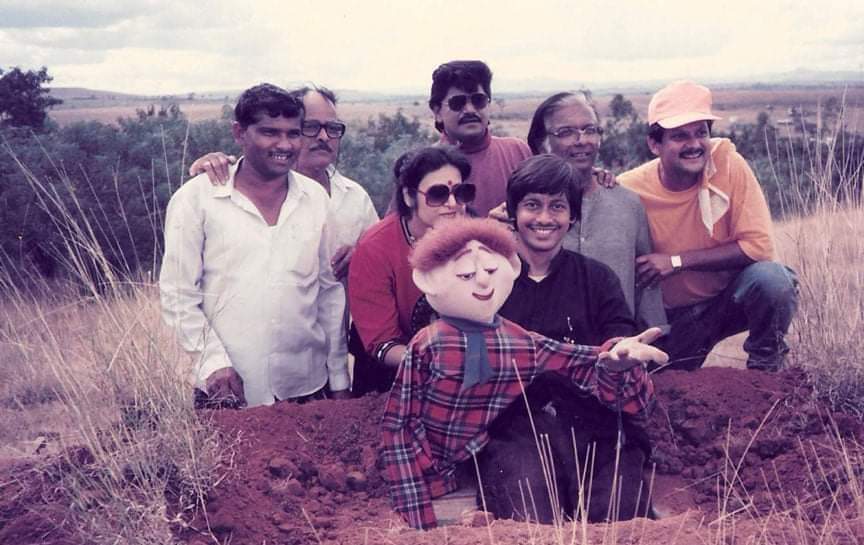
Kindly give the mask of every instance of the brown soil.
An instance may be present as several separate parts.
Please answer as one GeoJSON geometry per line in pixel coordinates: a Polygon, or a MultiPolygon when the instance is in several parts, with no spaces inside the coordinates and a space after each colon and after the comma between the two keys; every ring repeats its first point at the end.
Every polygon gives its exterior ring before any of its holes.
{"type": "MultiPolygon", "coordinates": [[[[488,526],[482,516],[467,517],[464,524],[421,533],[408,529],[390,510],[377,461],[378,427],[384,396],[347,401],[322,401],[300,406],[286,403],[242,411],[220,411],[204,415],[223,432],[226,456],[225,477],[207,500],[207,513],[190,522],[194,530],[177,531],[179,540],[200,545],[217,542],[238,545],[321,543],[459,544],[478,543],[580,543],[583,533],[591,542],[662,544],[723,542],[734,519],[735,538],[725,542],[796,543],[854,543],[864,526],[855,522],[821,538],[814,533],[830,515],[853,505],[835,436],[839,435],[855,456],[864,437],[864,429],[857,419],[829,412],[812,403],[802,374],[792,371],[774,374],[725,368],[707,368],[691,373],[672,371],[654,376],[659,400],[649,428],[655,443],[656,470],[654,500],[662,519],[568,527],[559,535],[553,527],[532,527],[510,521],[495,521],[488,526]]],[[[52,471],[29,472],[20,465],[0,470],[0,543],[77,543],[74,530],[63,524],[63,509],[51,489],[52,471]]],[[[62,471],[62,464],[54,463],[54,471],[62,471]]]]}

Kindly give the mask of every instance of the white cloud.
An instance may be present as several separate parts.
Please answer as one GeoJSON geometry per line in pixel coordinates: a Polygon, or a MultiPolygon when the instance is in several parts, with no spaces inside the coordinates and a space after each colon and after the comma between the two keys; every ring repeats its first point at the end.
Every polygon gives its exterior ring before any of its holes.
{"type": "Polygon", "coordinates": [[[88,86],[132,92],[162,93],[242,88],[260,81],[286,82],[312,80],[337,88],[428,91],[432,69],[442,62],[457,58],[482,58],[490,64],[498,81],[557,80],[579,83],[640,81],[689,77],[717,79],[802,69],[860,70],[864,49],[864,8],[849,0],[802,4],[790,0],[728,1],[721,7],[680,0],[588,1],[476,0],[468,4],[447,1],[333,0],[267,0],[183,2],[164,0],[135,1],[129,0],[60,2],[0,0],[0,58],[10,65],[48,66],[57,86],[88,86]]]}

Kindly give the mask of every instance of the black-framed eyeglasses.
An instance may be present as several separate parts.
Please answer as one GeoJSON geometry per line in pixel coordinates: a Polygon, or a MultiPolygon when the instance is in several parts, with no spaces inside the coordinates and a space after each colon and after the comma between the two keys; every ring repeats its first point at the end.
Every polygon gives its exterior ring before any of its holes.
{"type": "Polygon", "coordinates": [[[485,108],[489,104],[490,98],[485,93],[479,92],[469,94],[464,94],[454,95],[447,99],[447,104],[450,109],[455,112],[463,109],[469,100],[475,109],[480,110],[485,108]]]}
{"type": "Polygon", "coordinates": [[[581,128],[564,126],[557,129],[548,131],[548,134],[560,138],[567,138],[576,135],[583,138],[592,138],[599,137],[603,131],[601,127],[589,125],[581,128]]]}
{"type": "Polygon", "coordinates": [[[314,120],[304,120],[301,126],[303,136],[312,137],[318,136],[318,135],[323,127],[328,137],[333,138],[341,138],[345,133],[347,129],[347,125],[344,123],[331,121],[324,123],[314,120]]]}
{"type": "Polygon", "coordinates": [[[439,207],[445,204],[449,199],[451,192],[457,204],[467,204],[473,202],[476,196],[476,185],[469,183],[461,183],[451,186],[443,184],[438,184],[430,186],[425,192],[417,188],[417,192],[425,196],[426,204],[430,207],[439,207]]]}

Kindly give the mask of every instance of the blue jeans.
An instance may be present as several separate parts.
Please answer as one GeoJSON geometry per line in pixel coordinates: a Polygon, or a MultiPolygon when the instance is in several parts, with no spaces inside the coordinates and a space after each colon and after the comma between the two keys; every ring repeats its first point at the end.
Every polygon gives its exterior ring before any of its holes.
{"type": "Polygon", "coordinates": [[[748,355],[747,368],[776,371],[782,367],[784,356],[788,351],[785,336],[797,308],[798,296],[798,280],[793,270],[778,263],[764,261],[752,264],[743,269],[724,291],[714,298],[688,306],[666,310],[672,330],[656,344],[670,355],[671,368],[692,370],[701,367],[708,354],[717,343],[732,335],[749,329],[749,335],[743,346],[748,355]]]}

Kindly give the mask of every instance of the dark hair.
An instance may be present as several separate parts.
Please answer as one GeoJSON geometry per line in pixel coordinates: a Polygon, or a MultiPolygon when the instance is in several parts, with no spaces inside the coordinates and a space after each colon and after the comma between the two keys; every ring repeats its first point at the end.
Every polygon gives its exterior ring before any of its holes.
{"type": "Polygon", "coordinates": [[[528,193],[536,193],[550,195],[565,194],[569,203],[571,220],[580,220],[581,214],[582,194],[587,181],[581,173],[566,160],[552,154],[539,154],[524,160],[511,174],[507,183],[507,207],[508,215],[515,220],[517,206],[528,193]]]}
{"type": "MultiPolygon", "coordinates": [[[[467,93],[473,93],[479,85],[491,100],[491,85],[492,73],[489,67],[484,62],[477,60],[458,60],[439,65],[432,74],[432,84],[429,102],[429,106],[433,111],[441,107],[442,103],[450,88],[455,87],[467,93]]],[[[436,122],[436,129],[440,131],[444,128],[436,122]]]]}
{"type": "Polygon", "coordinates": [[[239,123],[241,127],[245,128],[257,122],[260,114],[265,113],[271,117],[283,117],[290,118],[303,117],[304,109],[301,100],[282,88],[268,83],[262,83],[244,91],[240,96],[234,110],[235,121],[239,123]]]}
{"type": "MultiPolygon", "coordinates": [[[[655,122],[649,126],[648,133],[648,137],[652,140],[658,143],[662,143],[663,137],[667,129],[663,128],[660,124],[655,122]]],[[[712,129],[713,125],[713,120],[705,120],[708,125],[709,134],[712,129]]]]}
{"type": "Polygon", "coordinates": [[[527,138],[527,142],[534,155],[545,153],[543,145],[548,135],[546,127],[546,121],[553,113],[565,105],[572,98],[581,99],[594,113],[599,123],[600,117],[595,105],[588,91],[581,91],[577,93],[569,92],[563,92],[557,93],[547,98],[538,106],[533,115],[529,129],[527,138]]]}
{"type": "Polygon", "coordinates": [[[315,92],[320,94],[335,106],[337,103],[337,97],[335,93],[327,87],[312,84],[310,85],[306,85],[290,92],[292,96],[295,96],[301,100],[308,94],[311,92],[315,92]]]}
{"type": "Polygon", "coordinates": [[[410,194],[416,198],[418,185],[426,175],[447,165],[451,165],[458,169],[463,181],[467,181],[471,172],[471,166],[464,154],[454,147],[450,146],[437,145],[424,147],[404,153],[394,164],[395,199],[398,213],[405,218],[411,216],[413,208],[406,203],[403,194],[403,189],[408,189],[410,194]]]}

